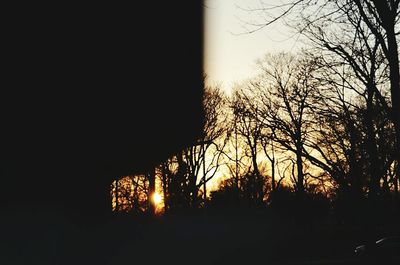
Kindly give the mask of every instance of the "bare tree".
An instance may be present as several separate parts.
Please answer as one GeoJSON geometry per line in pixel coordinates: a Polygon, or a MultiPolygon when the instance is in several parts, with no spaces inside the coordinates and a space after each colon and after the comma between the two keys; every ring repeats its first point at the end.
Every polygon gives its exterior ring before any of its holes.
{"type": "Polygon", "coordinates": [[[399,61],[399,29],[400,9],[398,0],[319,0],[315,1],[305,0],[288,0],[272,7],[261,1],[259,7],[247,9],[248,12],[262,14],[258,23],[246,23],[250,28],[249,33],[259,30],[281,19],[285,18],[291,27],[297,29],[298,33],[304,35],[319,47],[336,55],[351,68],[356,78],[362,83],[366,91],[367,109],[366,113],[369,139],[370,169],[372,177],[370,185],[371,195],[376,194],[381,176],[379,165],[373,163],[378,156],[374,137],[372,105],[374,96],[378,99],[394,124],[395,133],[395,159],[399,161],[400,147],[400,84],[399,61]],[[387,69],[389,79],[390,103],[388,103],[381,91],[377,74],[385,73],[387,69]]]}
{"type": "Polygon", "coordinates": [[[115,212],[129,212],[144,213],[150,209],[149,204],[150,198],[148,197],[149,191],[149,182],[147,176],[143,175],[133,175],[129,176],[126,176],[114,181],[111,186],[112,210],[115,212]]]}
{"type": "Polygon", "coordinates": [[[369,179],[369,193],[371,197],[378,195],[380,182],[386,168],[380,155],[378,149],[375,125],[378,113],[382,111],[376,109],[377,104],[381,105],[388,116],[392,114],[385,93],[389,80],[387,72],[387,63],[384,52],[379,41],[363,20],[356,6],[348,3],[343,7],[343,3],[336,2],[336,8],[347,9],[345,13],[339,13],[331,20],[323,20],[307,24],[303,31],[306,36],[313,42],[314,47],[313,54],[320,54],[321,62],[323,62],[321,66],[326,72],[322,78],[326,86],[334,90],[335,85],[345,89],[348,94],[354,94],[359,96],[359,99],[365,101],[365,111],[362,112],[364,118],[365,132],[368,138],[365,142],[367,158],[369,162],[368,168],[364,169],[369,173],[365,176],[369,179]],[[332,30],[327,29],[327,22],[330,23],[332,30]]]}
{"type": "Polygon", "coordinates": [[[203,130],[203,134],[196,144],[188,148],[183,151],[184,157],[188,167],[188,172],[190,176],[189,180],[191,189],[193,207],[198,207],[198,191],[201,186],[203,186],[204,203],[206,200],[206,183],[215,176],[215,174],[219,167],[222,160],[223,149],[226,144],[226,128],[222,122],[225,118],[226,114],[224,111],[225,98],[220,88],[218,87],[206,87],[204,93],[203,103],[205,114],[205,121],[203,130]],[[203,178],[200,180],[200,175],[203,178]]]}
{"type": "Polygon", "coordinates": [[[207,194],[206,185],[217,173],[223,161],[223,151],[228,139],[227,128],[223,122],[226,116],[225,109],[225,97],[219,87],[205,87],[203,102],[204,108],[204,126],[202,136],[192,145],[180,151],[160,166],[161,177],[167,208],[181,207],[197,209],[200,205],[199,190],[203,188],[202,195],[205,203],[207,194]]]}
{"type": "MultiPolygon", "coordinates": [[[[256,115],[258,114],[252,110],[256,107],[246,93],[246,90],[240,88],[234,91],[231,103],[231,107],[233,111],[235,125],[235,133],[241,137],[241,146],[245,151],[246,155],[250,158],[251,164],[251,171],[245,174],[246,177],[241,180],[242,186],[245,182],[248,195],[247,197],[250,203],[262,204],[265,193],[265,180],[259,168],[258,161],[259,153],[261,148],[262,132],[262,125],[256,115]]],[[[236,166],[238,166],[238,162],[236,162],[236,166]]],[[[237,145],[235,149],[237,152],[237,145]]],[[[239,178],[238,174],[236,178],[239,178]]]]}
{"type": "Polygon", "coordinates": [[[259,80],[252,83],[252,90],[255,97],[259,98],[260,102],[257,112],[260,120],[266,128],[269,128],[274,140],[281,147],[293,153],[295,157],[296,174],[293,176],[296,191],[301,197],[304,192],[305,177],[303,156],[304,144],[305,141],[312,131],[313,121],[310,116],[317,84],[312,76],[316,66],[314,62],[289,54],[282,53],[275,55],[267,55],[260,63],[260,67],[262,72],[259,80]]]}

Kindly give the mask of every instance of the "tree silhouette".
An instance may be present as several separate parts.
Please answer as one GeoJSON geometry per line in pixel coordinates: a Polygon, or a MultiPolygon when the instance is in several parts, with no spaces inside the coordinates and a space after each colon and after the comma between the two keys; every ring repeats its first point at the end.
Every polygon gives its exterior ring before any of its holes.
{"type": "Polygon", "coordinates": [[[149,183],[148,178],[144,175],[130,175],[132,176],[127,176],[114,181],[111,186],[112,210],[115,212],[129,212],[142,213],[146,212],[149,208],[149,196],[148,198],[149,190],[149,183]]]}
{"type": "MultiPolygon", "coordinates": [[[[354,1],[341,0],[335,1],[327,1],[323,0],[317,1],[302,0],[298,1],[286,1],[281,4],[270,7],[263,5],[259,8],[251,8],[246,11],[263,14],[260,23],[248,23],[247,26],[253,26],[246,32],[250,33],[261,29],[281,19],[285,19],[288,25],[304,36],[323,53],[323,58],[328,59],[334,53],[348,67],[345,72],[351,71],[354,75],[351,81],[358,80],[361,84],[361,90],[365,91],[367,132],[369,139],[367,144],[370,176],[370,197],[375,197],[379,192],[379,182],[382,177],[382,168],[379,161],[379,154],[375,137],[373,121],[376,117],[374,111],[373,102],[376,98],[394,125],[395,137],[395,144],[394,159],[398,165],[400,150],[400,84],[398,38],[399,1],[358,0],[354,1]],[[390,90],[390,102],[386,96],[384,91],[386,85],[390,90]]],[[[354,87],[353,82],[353,89],[358,89],[359,84],[354,87]]],[[[383,171],[387,168],[385,164],[383,171]]],[[[395,174],[400,175],[400,171],[395,174]]]]}
{"type": "Polygon", "coordinates": [[[220,121],[224,120],[226,115],[224,109],[225,100],[221,90],[217,87],[206,87],[204,93],[203,101],[204,109],[204,126],[201,136],[191,145],[181,150],[165,162],[160,165],[161,169],[160,172],[166,205],[166,209],[171,210],[175,208],[196,209],[200,207],[199,189],[203,188],[203,205],[206,200],[206,185],[216,174],[221,165],[223,156],[223,150],[228,140],[227,133],[227,127],[220,121]]]}
{"type": "Polygon", "coordinates": [[[252,112],[251,99],[249,99],[245,91],[238,88],[233,94],[231,105],[234,117],[235,127],[236,133],[243,139],[241,145],[244,148],[246,156],[250,159],[250,164],[249,169],[245,174],[240,177],[240,190],[243,190],[247,194],[246,197],[250,205],[254,204],[259,205],[263,203],[265,192],[265,179],[261,172],[260,172],[258,159],[261,145],[262,136],[262,128],[261,124],[255,115],[258,115],[252,112]]]}
{"type": "Polygon", "coordinates": [[[316,93],[317,85],[313,76],[316,66],[314,62],[310,61],[287,54],[282,53],[277,55],[269,55],[260,61],[261,75],[260,80],[252,84],[253,93],[260,98],[260,105],[256,111],[259,118],[266,128],[269,128],[273,138],[281,147],[293,153],[295,157],[296,172],[293,176],[296,191],[301,197],[304,192],[305,178],[303,155],[304,145],[306,138],[310,137],[313,121],[310,115],[313,105],[314,98],[311,96],[316,93]]]}

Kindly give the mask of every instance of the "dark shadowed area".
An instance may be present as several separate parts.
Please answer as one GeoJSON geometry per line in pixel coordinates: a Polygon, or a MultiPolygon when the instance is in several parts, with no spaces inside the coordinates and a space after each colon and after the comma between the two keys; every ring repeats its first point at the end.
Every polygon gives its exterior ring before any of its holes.
{"type": "MultiPolygon", "coordinates": [[[[202,126],[202,95],[203,91],[202,54],[202,3],[188,3],[184,1],[152,3],[142,1],[131,5],[105,3],[83,4],[40,4],[36,3],[10,6],[7,10],[4,54],[6,55],[4,75],[6,79],[1,91],[1,191],[0,195],[2,243],[1,264],[82,264],[79,260],[68,262],[63,258],[80,255],[62,245],[84,241],[86,227],[103,224],[110,214],[110,184],[118,175],[143,173],[177,150],[192,143],[199,134],[202,126]],[[71,241],[64,241],[63,235],[70,235],[68,223],[75,229],[84,229],[71,241]],[[56,262],[51,257],[59,258],[56,262]]],[[[96,249],[96,255],[109,255],[96,249]]]]}
{"type": "Polygon", "coordinates": [[[201,4],[170,4],[158,4],[157,10],[150,4],[139,4],[132,6],[109,5],[47,6],[14,7],[10,11],[7,41],[7,69],[5,74],[9,81],[2,91],[2,179],[7,190],[2,193],[2,204],[23,206],[29,204],[33,206],[46,205],[53,201],[57,208],[62,199],[68,204],[74,199],[80,204],[91,203],[81,196],[94,191],[117,176],[144,172],[176,150],[191,143],[200,132],[202,124],[202,19],[201,4]],[[136,13],[147,13],[144,17],[136,13]],[[149,25],[157,25],[156,29],[149,25]],[[91,185],[98,185],[97,189],[91,185]]]}

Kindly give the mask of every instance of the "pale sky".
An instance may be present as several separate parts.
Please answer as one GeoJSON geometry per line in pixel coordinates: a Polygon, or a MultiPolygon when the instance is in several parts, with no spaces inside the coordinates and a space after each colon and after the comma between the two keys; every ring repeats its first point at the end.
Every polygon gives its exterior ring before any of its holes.
{"type": "MultiPolygon", "coordinates": [[[[256,60],[269,52],[289,51],[293,52],[298,49],[300,43],[296,39],[287,27],[280,23],[276,23],[254,33],[239,35],[234,35],[246,32],[245,26],[245,22],[251,22],[256,20],[261,21],[259,16],[254,13],[250,13],[240,8],[253,8],[260,7],[260,0],[205,0],[205,60],[204,65],[209,84],[220,83],[225,90],[229,92],[233,84],[249,77],[254,73],[256,60]]],[[[265,3],[272,3],[279,0],[264,0],[265,3]]]]}

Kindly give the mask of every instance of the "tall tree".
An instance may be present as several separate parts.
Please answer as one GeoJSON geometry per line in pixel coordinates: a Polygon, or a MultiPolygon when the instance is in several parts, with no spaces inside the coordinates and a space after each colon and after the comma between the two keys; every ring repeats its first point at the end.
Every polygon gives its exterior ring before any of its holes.
{"type": "Polygon", "coordinates": [[[266,128],[270,128],[274,139],[280,146],[293,153],[295,157],[296,172],[294,178],[294,184],[297,194],[301,197],[305,190],[305,177],[303,155],[304,144],[305,140],[310,134],[313,122],[310,115],[314,98],[312,95],[315,94],[317,84],[312,77],[316,64],[301,57],[283,53],[275,55],[268,55],[260,62],[261,74],[259,81],[252,83],[253,94],[259,98],[260,104],[257,110],[259,118],[266,128]]]}
{"type": "MultiPolygon", "coordinates": [[[[235,125],[236,134],[242,138],[241,146],[246,152],[251,162],[251,172],[247,172],[247,180],[243,179],[246,183],[248,198],[250,203],[262,204],[265,193],[265,182],[261,172],[260,171],[258,163],[259,163],[258,159],[261,146],[262,134],[262,125],[256,115],[258,114],[252,110],[256,107],[246,93],[246,88],[242,89],[238,88],[233,94],[231,105],[235,119],[235,125]]],[[[236,145],[235,151],[237,151],[237,147],[236,145]]]]}
{"type": "Polygon", "coordinates": [[[225,105],[225,96],[220,88],[208,86],[205,89],[203,97],[204,119],[204,124],[201,136],[197,138],[195,144],[181,150],[170,159],[161,165],[161,176],[165,199],[167,197],[167,208],[183,207],[195,209],[199,207],[201,202],[199,196],[201,187],[203,190],[204,204],[207,192],[206,185],[216,174],[222,164],[223,150],[227,142],[227,128],[223,122],[226,118],[225,105]]]}
{"type": "Polygon", "coordinates": [[[378,195],[380,191],[379,187],[381,178],[385,173],[384,158],[379,155],[375,122],[380,111],[377,107],[379,105],[383,107],[383,111],[390,117],[392,111],[388,103],[390,100],[385,97],[386,88],[390,78],[387,73],[387,63],[384,52],[379,41],[362,18],[356,6],[338,1],[332,9],[346,10],[346,12],[338,12],[328,20],[323,19],[319,22],[307,20],[307,26],[303,26],[303,32],[313,44],[313,54],[320,54],[323,69],[328,72],[323,75],[325,86],[329,87],[334,90],[335,85],[345,89],[345,93],[350,95],[354,94],[359,95],[359,99],[364,106],[365,111],[361,113],[363,117],[366,137],[365,143],[368,165],[365,169],[366,175],[369,181],[369,194],[371,198],[378,195]],[[328,23],[331,29],[327,29],[328,23]]]}
{"type": "MultiPolygon", "coordinates": [[[[367,93],[367,102],[368,106],[366,114],[368,125],[370,170],[372,174],[370,188],[372,196],[377,193],[380,176],[379,162],[374,164],[378,155],[375,142],[372,122],[374,113],[371,112],[373,98],[377,97],[385,108],[394,125],[395,133],[395,150],[394,155],[396,160],[400,161],[400,84],[399,61],[399,31],[400,9],[398,0],[319,0],[315,1],[307,0],[289,0],[271,7],[261,1],[260,7],[249,9],[250,12],[258,12],[263,14],[261,23],[249,24],[254,27],[247,31],[250,33],[261,29],[284,17],[289,25],[297,29],[299,33],[309,38],[312,42],[341,57],[346,63],[352,67],[357,79],[364,83],[367,93]],[[389,80],[390,104],[386,103],[380,89],[375,75],[378,69],[376,63],[385,64],[383,72],[387,69],[389,80]]],[[[399,170],[396,175],[400,175],[399,170]]]]}

